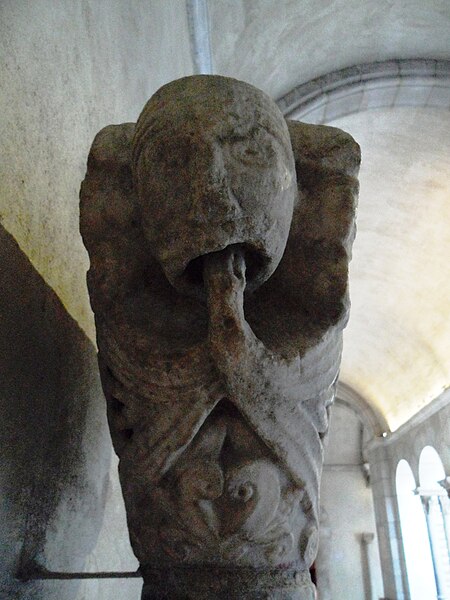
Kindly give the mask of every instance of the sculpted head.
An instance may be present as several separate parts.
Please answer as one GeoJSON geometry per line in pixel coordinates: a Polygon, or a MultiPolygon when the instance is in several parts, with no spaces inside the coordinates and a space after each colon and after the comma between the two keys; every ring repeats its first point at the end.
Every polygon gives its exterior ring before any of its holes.
{"type": "Polygon", "coordinates": [[[194,293],[201,282],[202,256],[219,251],[230,245],[239,245],[244,253],[247,269],[247,288],[254,289],[271,275],[281,259],[288,237],[296,194],[295,166],[287,125],[276,104],[261,91],[243,82],[219,76],[192,76],[175,81],[161,88],[149,101],[138,119],[133,145],[133,173],[144,232],[152,252],[172,285],[184,293],[194,293]]]}

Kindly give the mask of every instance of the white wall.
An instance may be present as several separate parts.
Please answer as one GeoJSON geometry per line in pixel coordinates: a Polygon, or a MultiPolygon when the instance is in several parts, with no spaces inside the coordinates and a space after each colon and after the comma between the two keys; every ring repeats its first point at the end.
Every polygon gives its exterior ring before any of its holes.
{"type": "Polygon", "coordinates": [[[78,191],[85,173],[88,151],[96,133],[107,124],[135,121],[148,98],[163,84],[182,76],[193,74],[185,4],[183,0],[3,0],[0,4],[0,54],[0,79],[2,83],[0,99],[2,159],[0,163],[0,222],[14,237],[45,280],[56,292],[69,312],[94,340],[93,322],[84,279],[89,262],[78,231],[78,191]]]}
{"type": "Polygon", "coordinates": [[[96,362],[95,337],[85,280],[88,259],[79,234],[78,193],[85,172],[89,148],[98,130],[109,124],[135,120],[149,97],[164,83],[193,72],[184,0],[3,0],[0,4],[0,146],[0,417],[2,421],[0,473],[0,599],[35,600],[139,598],[141,580],[85,582],[75,581],[19,582],[15,577],[21,562],[37,560],[45,568],[64,572],[90,570],[134,570],[137,564],[131,553],[114,461],[110,468],[112,450],[96,362]]]}
{"type": "Polygon", "coordinates": [[[321,486],[321,525],[319,551],[316,562],[318,591],[320,600],[378,600],[382,595],[382,584],[376,536],[368,546],[368,565],[362,540],[362,534],[376,534],[372,493],[362,470],[362,448],[363,438],[362,425],[356,414],[348,408],[337,403],[332,410],[330,432],[326,448],[324,468],[321,486]]]}

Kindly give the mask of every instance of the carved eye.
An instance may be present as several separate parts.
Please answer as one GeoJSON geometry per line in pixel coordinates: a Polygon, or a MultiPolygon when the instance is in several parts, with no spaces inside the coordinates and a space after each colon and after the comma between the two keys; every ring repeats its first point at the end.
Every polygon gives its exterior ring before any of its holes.
{"type": "Polygon", "coordinates": [[[274,150],[269,142],[257,139],[244,139],[242,140],[234,141],[230,147],[230,153],[236,160],[246,165],[253,166],[265,166],[269,165],[274,154],[274,150]]]}

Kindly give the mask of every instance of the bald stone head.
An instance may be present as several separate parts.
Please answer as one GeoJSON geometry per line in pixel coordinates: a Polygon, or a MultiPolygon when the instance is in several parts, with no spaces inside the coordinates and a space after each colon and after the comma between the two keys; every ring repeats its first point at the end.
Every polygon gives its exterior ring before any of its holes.
{"type": "Polygon", "coordinates": [[[195,294],[201,289],[203,256],[237,245],[244,255],[247,269],[247,289],[255,289],[271,275],[277,266],[285,249],[297,194],[294,159],[286,123],[276,104],[261,91],[246,83],[219,76],[192,76],[175,81],[163,87],[148,101],[137,122],[133,145],[133,174],[145,234],[152,252],[170,282],[182,293],[195,294]]]}

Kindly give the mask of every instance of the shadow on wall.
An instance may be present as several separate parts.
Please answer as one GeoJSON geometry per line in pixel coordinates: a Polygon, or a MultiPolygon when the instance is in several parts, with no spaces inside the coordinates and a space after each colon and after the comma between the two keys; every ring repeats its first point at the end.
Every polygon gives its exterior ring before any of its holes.
{"type": "Polygon", "coordinates": [[[19,569],[26,572],[36,562],[50,570],[82,571],[86,556],[94,546],[101,526],[107,489],[111,447],[97,368],[95,348],[64,308],[55,294],[37,273],[11,236],[0,226],[0,413],[2,425],[0,429],[0,536],[2,548],[0,566],[0,597],[12,599],[70,599],[76,596],[78,582],[21,582],[15,578],[19,569]]]}

